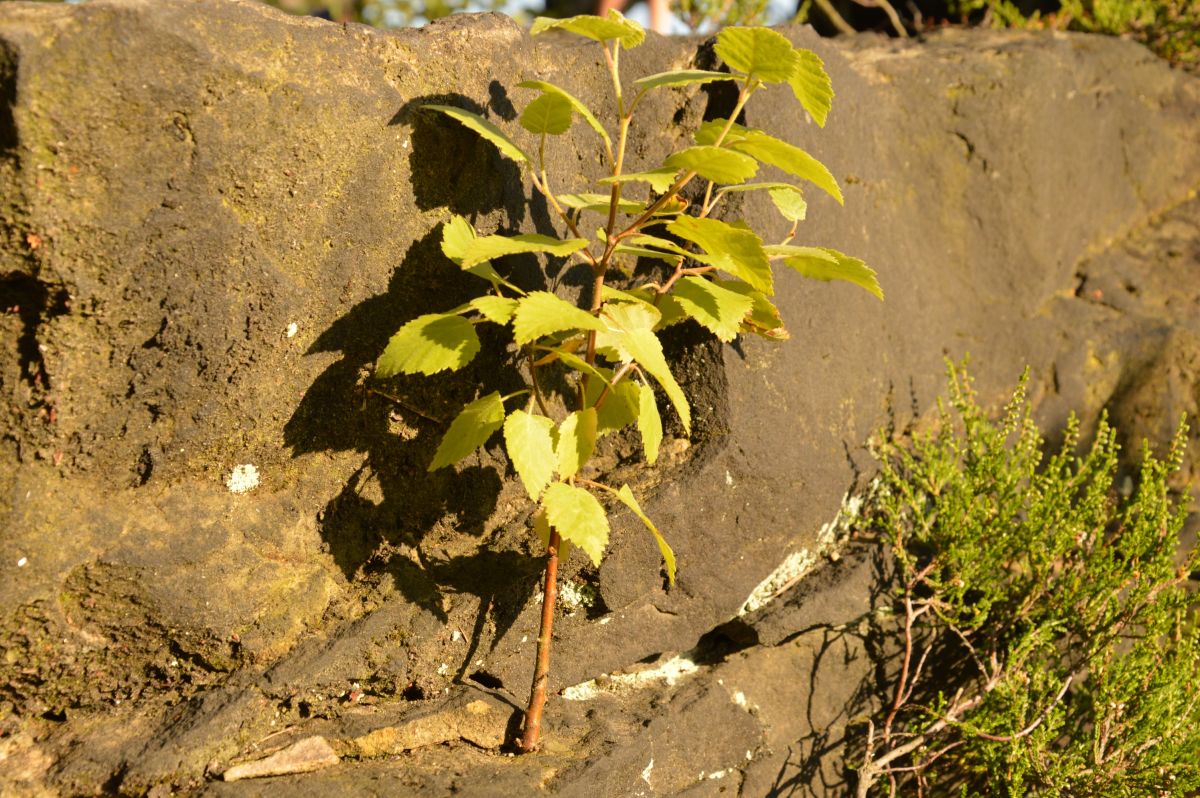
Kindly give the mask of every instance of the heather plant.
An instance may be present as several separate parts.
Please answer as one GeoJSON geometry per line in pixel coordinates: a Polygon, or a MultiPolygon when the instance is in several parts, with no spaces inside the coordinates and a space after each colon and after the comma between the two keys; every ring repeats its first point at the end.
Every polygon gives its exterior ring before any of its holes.
{"type": "Polygon", "coordinates": [[[792,244],[797,226],[807,213],[803,189],[787,181],[752,181],[764,163],[844,201],[837,181],[821,163],[797,146],[736,122],[750,98],[762,92],[794,97],[818,125],[824,126],[834,93],[820,57],[766,28],[728,28],[718,35],[715,48],[727,71],[678,70],[642,77],[626,85],[620,71],[621,52],[643,42],[642,28],[613,11],[607,18],[537,19],[531,33],[563,30],[598,42],[610,74],[616,117],[608,127],[567,90],[539,79],[517,84],[534,95],[518,116],[525,143],[520,143],[488,119],[453,105],[424,106],[476,132],[518,165],[555,214],[563,236],[478,232],[466,218],[453,215],[442,228],[442,252],[463,270],[480,278],[481,295],[458,307],[417,317],[394,334],[376,365],[377,378],[461,369],[480,351],[479,325],[498,325],[511,335],[511,360],[527,387],[504,396],[495,391],[472,400],[454,419],[436,451],[429,469],[452,467],[501,432],[505,451],[534,508],[531,524],[547,552],[535,674],[520,747],[527,751],[537,747],[547,682],[558,567],[575,546],[598,566],[610,538],[607,506],[624,506],[640,519],[659,546],[669,584],[675,579],[675,554],[627,484],[609,484],[592,459],[599,437],[636,426],[647,465],[656,462],[664,436],[659,391],[686,432],[692,424],[691,408],[658,335],[666,328],[690,319],[726,343],[746,334],[778,341],[788,336],[773,299],[777,263],[812,279],[850,281],[883,298],[874,273],[863,262],[831,249],[792,244]],[[627,148],[636,110],[650,92],[713,82],[730,82],[738,92],[730,117],[703,122],[694,133],[694,144],[631,172],[627,148]],[[571,193],[556,187],[582,177],[547,174],[545,150],[580,118],[588,126],[608,171],[591,192],[571,193]],[[586,266],[589,284],[578,300],[519,286],[506,271],[506,257],[531,253],[586,266]],[[733,192],[764,192],[791,228],[779,242],[768,244],[742,220],[716,218],[733,192]]]}
{"type": "Polygon", "coordinates": [[[1102,420],[1093,443],[1080,455],[1078,423],[1070,421],[1061,450],[1047,458],[1021,384],[999,423],[991,422],[977,406],[966,374],[951,370],[950,399],[933,431],[916,437],[909,446],[882,445],[882,472],[868,518],[891,550],[896,586],[879,621],[884,637],[897,641],[882,709],[865,721],[857,767],[857,794],[1163,796],[1195,795],[1200,783],[1200,637],[1189,576],[1197,567],[1198,549],[1179,550],[1186,507],[1168,489],[1168,479],[1182,464],[1187,427],[1182,424],[1163,461],[1145,448],[1137,477],[1117,490],[1118,448],[1114,430],[1102,420]]]}

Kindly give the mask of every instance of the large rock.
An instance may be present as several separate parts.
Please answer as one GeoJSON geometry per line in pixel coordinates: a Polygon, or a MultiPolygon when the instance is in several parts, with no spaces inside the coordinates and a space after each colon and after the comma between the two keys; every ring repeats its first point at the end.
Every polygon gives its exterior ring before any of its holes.
{"type": "MultiPolygon", "coordinates": [[[[440,253],[438,224],[455,211],[485,230],[551,231],[551,216],[494,148],[455,124],[419,113],[421,103],[452,102],[484,112],[512,131],[525,76],[561,83],[601,114],[612,109],[597,47],[565,37],[530,38],[503,16],[465,16],[420,30],[389,33],[285,16],[250,1],[95,0],[82,6],[12,2],[0,5],[0,383],[8,399],[0,416],[0,649],[0,723],[21,730],[9,775],[71,793],[192,783],[242,757],[278,726],[338,714],[361,693],[381,702],[436,697],[467,676],[522,702],[532,667],[539,565],[520,493],[495,449],[468,462],[461,475],[424,470],[450,411],[482,386],[505,385],[497,347],[456,378],[374,383],[368,371],[389,336],[409,317],[458,304],[472,286],[440,253]],[[230,476],[253,464],[260,484],[236,494],[230,476]]],[[[886,304],[852,288],[780,276],[779,297],[794,338],[780,346],[750,339],[724,348],[692,329],[671,338],[698,417],[691,439],[675,430],[665,465],[634,477],[680,558],[680,581],[666,592],[652,540],[626,518],[599,573],[574,559],[563,575],[594,602],[559,619],[551,686],[558,689],[692,647],[735,615],[781,562],[792,568],[771,584],[784,589],[816,561],[844,501],[870,466],[861,444],[892,412],[901,425],[939,390],[943,358],[972,354],[984,398],[997,398],[1030,363],[1034,394],[1051,426],[1077,408],[1090,421],[1106,406],[1136,434],[1163,440],[1176,410],[1199,410],[1200,84],[1126,41],[1054,34],[948,34],[919,45],[868,38],[830,44],[799,28],[788,34],[825,57],[838,95],[824,131],[791,104],[756,99],[746,119],[813,151],[845,185],[845,208],[815,194],[800,239],[861,255],[880,272],[886,304]]],[[[580,742],[580,759],[548,751],[548,765],[486,766],[454,783],[481,796],[498,783],[580,789],[605,771],[618,783],[677,793],[688,785],[764,784],[814,732],[775,707],[750,713],[717,687],[771,673],[783,679],[742,688],[746,702],[813,701],[781,674],[815,670],[815,643],[785,631],[842,622],[861,594],[807,613],[801,601],[743,616],[728,663],[691,665],[684,694],[663,686],[591,713],[551,702],[550,732],[580,742]],[[740,740],[712,747],[699,780],[681,753],[713,729],[718,704],[740,740]],[[644,719],[661,754],[647,777],[636,731],[644,719]]],[[[704,118],[729,113],[728,96],[702,89],[660,91],[643,105],[630,150],[633,168],[654,166],[704,118]]],[[[653,38],[621,61],[629,77],[713,59],[705,42],[653,38]]],[[[550,157],[556,181],[577,188],[602,173],[592,132],[580,126],[550,157]]],[[[752,198],[742,210],[763,230],[783,236],[771,210],[752,198]]],[[[533,259],[517,262],[517,278],[534,286],[545,277],[533,259]]],[[[334,769],[299,783],[341,784],[352,771],[334,769]]]]}

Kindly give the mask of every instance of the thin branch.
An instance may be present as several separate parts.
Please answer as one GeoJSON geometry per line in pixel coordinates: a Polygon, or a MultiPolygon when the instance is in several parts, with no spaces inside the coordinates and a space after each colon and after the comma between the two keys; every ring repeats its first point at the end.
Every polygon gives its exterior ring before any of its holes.
{"type": "Polygon", "coordinates": [[[973,732],[974,735],[987,740],[999,742],[1012,742],[1031,734],[1049,715],[1060,703],[1070,686],[1074,678],[1074,674],[1068,676],[1060,690],[1050,705],[1046,707],[1032,723],[1014,735],[993,735],[981,732],[973,732]]]}

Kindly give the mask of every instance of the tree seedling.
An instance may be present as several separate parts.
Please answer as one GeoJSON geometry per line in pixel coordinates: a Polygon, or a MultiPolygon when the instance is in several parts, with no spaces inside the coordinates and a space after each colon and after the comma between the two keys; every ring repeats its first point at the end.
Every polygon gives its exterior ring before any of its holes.
{"type": "Polygon", "coordinates": [[[644,41],[644,29],[613,11],[606,17],[538,18],[531,33],[562,30],[599,42],[610,73],[617,115],[614,136],[579,99],[556,85],[535,79],[517,84],[535,93],[518,118],[537,146],[529,151],[486,118],[451,105],[426,105],[479,134],[521,167],[567,231],[561,238],[535,234],[479,234],[465,218],[455,215],[443,226],[442,252],[462,269],[478,277],[487,292],[454,309],[420,316],[404,325],[391,339],[376,365],[376,377],[461,369],[481,350],[476,326],[490,323],[508,329],[525,389],[505,396],[496,391],[469,402],[451,423],[428,468],[454,466],[501,431],[506,453],[535,508],[531,524],[546,550],[542,615],[534,678],[520,746],[525,752],[537,748],[546,693],[558,566],[574,545],[599,566],[610,536],[606,503],[624,505],[640,519],[659,546],[670,585],[677,574],[674,553],[627,484],[608,485],[591,460],[599,437],[636,425],[647,464],[657,461],[664,430],[654,386],[665,395],[685,431],[691,431],[691,410],[658,335],[669,326],[692,319],[725,343],[747,333],[778,341],[788,338],[774,296],[773,264],[780,263],[810,278],[849,281],[883,299],[875,274],[862,261],[833,250],[790,243],[807,210],[802,189],[787,182],[750,182],[764,163],[844,201],[837,181],[823,165],[799,147],[735,121],[755,93],[792,94],[818,125],[824,126],[834,93],[820,57],[766,28],[730,28],[720,32],[714,49],[729,71],[677,70],[643,77],[625,87],[619,69],[621,52],[644,41]],[[694,134],[694,144],[641,171],[626,171],[627,144],[635,112],[647,93],[719,81],[732,82],[738,95],[729,118],[704,122],[694,134]],[[548,141],[568,132],[578,117],[595,132],[608,172],[594,193],[561,193],[552,186],[544,161],[548,141]],[[504,276],[503,258],[528,253],[575,260],[590,269],[591,286],[578,305],[546,290],[526,291],[504,276]],[[780,243],[767,245],[744,221],[715,218],[729,193],[764,191],[792,228],[780,243]],[[561,397],[546,393],[544,373],[552,368],[570,389],[561,397]]]}

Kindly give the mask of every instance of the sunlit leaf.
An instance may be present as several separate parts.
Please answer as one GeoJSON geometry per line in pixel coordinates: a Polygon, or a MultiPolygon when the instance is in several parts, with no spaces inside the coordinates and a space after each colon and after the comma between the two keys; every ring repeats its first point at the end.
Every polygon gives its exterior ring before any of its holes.
{"type": "Polygon", "coordinates": [[[635,81],[635,85],[640,89],[645,90],[666,86],[675,87],[720,81],[735,80],[736,76],[726,73],[703,70],[674,70],[644,77],[635,81]]]}
{"type": "Polygon", "coordinates": [[[398,374],[432,374],[445,370],[456,370],[471,361],[480,349],[480,341],[471,322],[455,314],[428,314],[419,317],[404,325],[390,340],[377,362],[375,372],[378,377],[388,377],[398,374]]]}
{"type": "Polygon", "coordinates": [[[639,407],[637,424],[640,433],[647,462],[652,465],[656,462],[663,437],[662,423],[655,398],[653,389],[647,384],[643,384],[638,388],[639,407]]]}
{"type": "Polygon", "coordinates": [[[834,96],[831,80],[825,69],[822,59],[815,53],[806,49],[797,49],[797,60],[793,68],[793,72],[788,81],[796,98],[819,126],[824,127],[834,96]]]}
{"type": "Polygon", "coordinates": [[[753,176],[757,171],[758,166],[753,158],[730,150],[714,146],[693,146],[672,154],[666,161],[667,166],[682,170],[694,171],[705,179],[721,184],[734,184],[743,182],[753,176]]]}
{"type": "MultiPolygon", "coordinates": [[[[624,428],[635,422],[638,416],[638,387],[636,383],[624,378],[610,389],[603,404],[598,408],[597,435],[601,436],[624,428]]],[[[606,384],[598,380],[590,380],[585,398],[588,404],[594,406],[606,384]]],[[[603,368],[609,381],[612,377],[612,371],[603,368]]]]}
{"type": "Polygon", "coordinates": [[[515,469],[530,497],[536,501],[552,478],[556,464],[553,438],[554,422],[547,417],[517,410],[509,414],[503,425],[506,449],[515,469]]]}
{"type": "Polygon", "coordinates": [[[494,235],[476,238],[467,245],[461,264],[465,268],[506,255],[533,253],[547,253],[558,256],[567,256],[587,246],[589,242],[585,239],[562,239],[536,234],[521,234],[512,236],[494,235]]]}
{"type": "Polygon", "coordinates": [[[586,490],[561,482],[555,482],[546,489],[542,502],[549,524],[565,539],[573,543],[585,552],[596,566],[600,565],[609,537],[609,525],[606,512],[598,500],[586,490]]]}
{"type": "Polygon", "coordinates": [[[678,169],[666,168],[661,168],[649,171],[623,174],[619,176],[601,178],[598,182],[604,184],[632,182],[647,182],[655,192],[660,193],[666,192],[674,182],[678,173],[678,169]]]}
{"type": "MultiPolygon", "coordinates": [[[[585,210],[608,214],[611,202],[610,195],[594,193],[570,193],[555,195],[560,203],[567,208],[585,210]]],[[[623,199],[618,204],[618,212],[626,214],[640,214],[646,210],[646,203],[623,199]]]]}
{"type": "Polygon", "coordinates": [[[456,463],[473,452],[485,443],[504,424],[505,414],[503,403],[499,392],[494,392],[466,405],[453,421],[441,441],[428,470],[432,471],[456,463]]]}
{"type": "Polygon", "coordinates": [[[513,317],[514,337],[516,344],[522,345],[553,333],[575,329],[603,331],[606,326],[596,317],[549,292],[537,291],[529,294],[520,300],[513,317]]]}
{"type": "Polygon", "coordinates": [[[715,219],[682,216],[667,226],[668,231],[701,247],[708,256],[691,256],[696,259],[714,266],[748,283],[755,288],[769,295],[773,293],[773,280],[770,264],[760,239],[752,232],[715,219]]]}
{"type": "Polygon", "coordinates": [[[596,443],[598,422],[597,411],[590,407],[584,410],[571,413],[559,426],[558,439],[555,452],[557,459],[557,468],[560,479],[568,480],[576,475],[582,466],[591,456],[596,443]]]}
{"type": "Polygon", "coordinates": [[[476,114],[454,106],[434,105],[425,105],[424,108],[440,112],[454,119],[475,132],[496,146],[501,153],[516,161],[523,163],[531,163],[531,159],[502,131],[490,121],[476,114]]]}
{"type": "Polygon", "coordinates": [[[730,27],[723,29],[718,35],[714,51],[730,68],[745,73],[766,83],[781,83],[789,80],[793,75],[799,56],[789,40],[777,32],[763,27],[730,27]]]}
{"type": "Polygon", "coordinates": [[[560,94],[544,93],[530,102],[519,117],[519,122],[526,130],[537,135],[543,134],[558,135],[565,133],[570,128],[573,118],[571,102],[560,94]]]}
{"type": "Polygon", "coordinates": [[[617,498],[637,516],[649,530],[654,537],[662,555],[667,571],[669,584],[674,585],[676,574],[676,559],[672,549],[654,524],[644,512],[640,506],[628,485],[623,484],[616,494],[617,498]]]}
{"type": "Polygon", "coordinates": [[[721,194],[762,190],[766,190],[778,210],[789,221],[801,221],[805,218],[807,206],[800,189],[787,183],[777,182],[759,182],[728,186],[723,186],[720,190],[721,194]]]}
{"type": "Polygon", "coordinates": [[[611,140],[607,132],[587,106],[567,91],[551,83],[538,80],[527,80],[516,84],[520,87],[535,89],[547,94],[556,94],[567,100],[575,111],[586,121],[588,125],[600,135],[608,147],[611,147],[611,140]]]}
{"type": "MultiPolygon", "coordinates": [[[[732,132],[736,134],[724,146],[753,157],[764,163],[771,164],[788,173],[812,183],[827,193],[840,203],[844,203],[843,196],[836,180],[824,165],[800,148],[757,130],[749,129],[735,125],[732,132]]],[[[724,120],[718,120],[722,125],[724,120]]]]}
{"type": "Polygon", "coordinates": [[[583,15],[562,19],[543,17],[536,18],[531,28],[530,35],[537,35],[548,30],[558,29],[563,30],[598,41],[606,41],[617,40],[626,50],[641,45],[646,33],[639,24],[626,18],[615,10],[610,10],[607,17],[603,18],[591,15],[583,15]]]}
{"type": "Polygon", "coordinates": [[[717,280],[717,284],[726,289],[747,296],[753,303],[750,314],[743,320],[742,330],[775,341],[787,340],[790,336],[785,328],[779,311],[767,296],[739,280],[717,280]]]}
{"type": "MultiPolygon", "coordinates": [[[[532,522],[534,531],[543,545],[543,549],[548,549],[550,545],[551,532],[549,523],[544,508],[539,508],[533,517],[532,522]]],[[[572,544],[560,535],[557,555],[560,562],[567,560],[570,555],[572,544]]]]}
{"type": "Polygon", "coordinates": [[[824,281],[836,280],[849,282],[864,289],[882,301],[884,296],[875,272],[861,260],[827,248],[796,248],[816,251],[790,255],[783,259],[783,263],[806,277],[824,281]]]}
{"type": "Polygon", "coordinates": [[[507,324],[516,309],[518,302],[513,299],[489,295],[475,298],[469,303],[470,307],[478,311],[483,317],[496,324],[507,324]]]}
{"type": "MultiPolygon", "coordinates": [[[[461,267],[463,258],[469,246],[477,237],[472,225],[462,216],[454,215],[443,225],[442,251],[448,258],[461,267]]],[[[526,292],[499,275],[489,261],[484,261],[463,270],[489,281],[494,286],[503,285],[521,296],[526,292]]]]}
{"type": "Polygon", "coordinates": [[[725,342],[732,341],[738,334],[744,318],[754,305],[750,298],[728,290],[702,277],[688,276],[677,282],[672,292],[673,297],[678,301],[688,315],[725,342]]]}
{"type": "Polygon", "coordinates": [[[681,388],[671,372],[662,349],[661,343],[652,328],[659,318],[658,314],[648,317],[643,311],[644,307],[628,303],[608,306],[603,315],[619,339],[620,347],[624,351],[660,384],[675,408],[685,429],[690,432],[691,416],[690,407],[681,388]]]}

